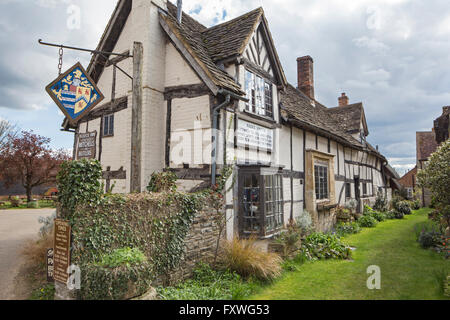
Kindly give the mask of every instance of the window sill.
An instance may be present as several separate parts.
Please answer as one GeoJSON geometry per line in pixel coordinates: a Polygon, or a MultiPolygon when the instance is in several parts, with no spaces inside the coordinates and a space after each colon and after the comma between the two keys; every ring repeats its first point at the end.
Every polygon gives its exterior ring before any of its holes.
{"type": "Polygon", "coordinates": [[[112,138],[115,136],[113,135],[103,135],[102,138],[112,138]]]}
{"type": "Polygon", "coordinates": [[[336,203],[334,204],[317,204],[317,210],[320,212],[327,211],[335,208],[339,205],[336,203]]]}
{"type": "Polygon", "coordinates": [[[246,110],[245,109],[242,113],[245,115],[255,119],[257,119],[269,122],[273,124],[276,124],[276,122],[273,117],[263,116],[264,115],[259,115],[255,113],[250,112],[246,110]]]}

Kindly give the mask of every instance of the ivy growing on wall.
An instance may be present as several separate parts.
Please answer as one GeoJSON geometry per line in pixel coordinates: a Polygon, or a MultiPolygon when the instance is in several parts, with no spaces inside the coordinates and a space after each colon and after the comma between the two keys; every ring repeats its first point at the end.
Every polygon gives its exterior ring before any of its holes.
{"type": "Polygon", "coordinates": [[[102,167],[98,160],[90,160],[84,159],[77,161],[67,161],[63,163],[57,176],[58,192],[58,199],[60,207],[60,217],[66,219],[73,221],[71,219],[76,207],[81,204],[85,204],[92,207],[97,206],[101,201],[103,193],[103,187],[100,181],[102,177],[102,167]]]}
{"type": "Polygon", "coordinates": [[[187,194],[174,191],[168,192],[121,195],[103,194],[103,188],[100,180],[102,176],[101,166],[98,161],[83,160],[64,163],[58,178],[59,196],[61,217],[70,220],[72,227],[72,262],[80,267],[82,272],[82,289],[79,293],[80,299],[122,299],[129,296],[130,291],[142,294],[156,277],[162,276],[168,279],[171,271],[178,266],[183,256],[185,246],[184,241],[198,211],[202,209],[205,198],[205,193],[187,194]],[[125,248],[140,250],[148,259],[144,262],[106,267],[100,263],[106,256],[125,248]]]}

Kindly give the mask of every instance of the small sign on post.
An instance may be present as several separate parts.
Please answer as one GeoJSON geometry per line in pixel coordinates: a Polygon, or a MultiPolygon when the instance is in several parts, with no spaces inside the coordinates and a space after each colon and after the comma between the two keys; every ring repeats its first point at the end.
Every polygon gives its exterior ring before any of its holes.
{"type": "Polygon", "coordinates": [[[77,159],[95,159],[96,155],[96,145],[97,131],[92,131],[94,132],[80,133],[78,136],[78,144],[77,159]]]}
{"type": "Polygon", "coordinates": [[[47,250],[47,281],[50,282],[54,282],[54,249],[52,248],[47,250]]]}
{"type": "Polygon", "coordinates": [[[55,281],[65,284],[67,283],[69,276],[67,271],[70,265],[70,257],[71,235],[71,228],[68,221],[63,220],[59,219],[55,219],[54,247],[54,277],[55,281]]]}

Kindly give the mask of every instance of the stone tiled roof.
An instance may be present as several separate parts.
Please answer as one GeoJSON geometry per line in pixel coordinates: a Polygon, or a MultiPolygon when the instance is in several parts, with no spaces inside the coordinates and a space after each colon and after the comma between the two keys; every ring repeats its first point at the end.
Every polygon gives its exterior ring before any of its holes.
{"type": "Polygon", "coordinates": [[[327,109],[327,113],[328,113],[337,121],[338,121],[345,131],[351,133],[359,132],[361,127],[361,121],[365,121],[363,119],[364,112],[362,103],[355,103],[355,104],[327,109]]]}
{"type": "Polygon", "coordinates": [[[417,160],[422,161],[428,160],[431,154],[435,152],[438,146],[435,139],[435,135],[433,131],[429,131],[431,132],[417,132],[416,135],[416,142],[417,160]]]}
{"type": "Polygon", "coordinates": [[[263,14],[263,8],[258,8],[230,21],[214,26],[202,32],[203,42],[209,54],[214,61],[218,61],[224,59],[242,54],[248,41],[261,17],[263,14]]]}
{"type": "Polygon", "coordinates": [[[217,66],[211,57],[203,41],[202,32],[207,29],[184,12],[181,25],[176,20],[177,7],[168,2],[168,15],[160,14],[162,20],[183,44],[187,50],[194,58],[199,65],[214,83],[217,86],[234,92],[242,95],[243,93],[240,87],[233,78],[217,66]]]}
{"type": "Polygon", "coordinates": [[[291,85],[288,85],[285,92],[281,92],[281,100],[282,108],[287,112],[290,119],[309,127],[338,138],[340,138],[342,143],[356,147],[362,148],[364,146],[341,128],[341,127],[335,119],[327,114],[328,109],[319,103],[310,99],[299,90],[291,85]]]}

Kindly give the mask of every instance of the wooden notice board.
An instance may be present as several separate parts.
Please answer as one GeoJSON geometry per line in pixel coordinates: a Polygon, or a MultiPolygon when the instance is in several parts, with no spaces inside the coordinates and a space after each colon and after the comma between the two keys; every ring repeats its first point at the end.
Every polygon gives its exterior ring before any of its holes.
{"type": "Polygon", "coordinates": [[[55,281],[65,284],[67,283],[69,275],[68,275],[67,271],[70,265],[70,257],[71,235],[71,228],[68,221],[63,220],[59,219],[55,219],[54,244],[54,277],[55,281]]]}

